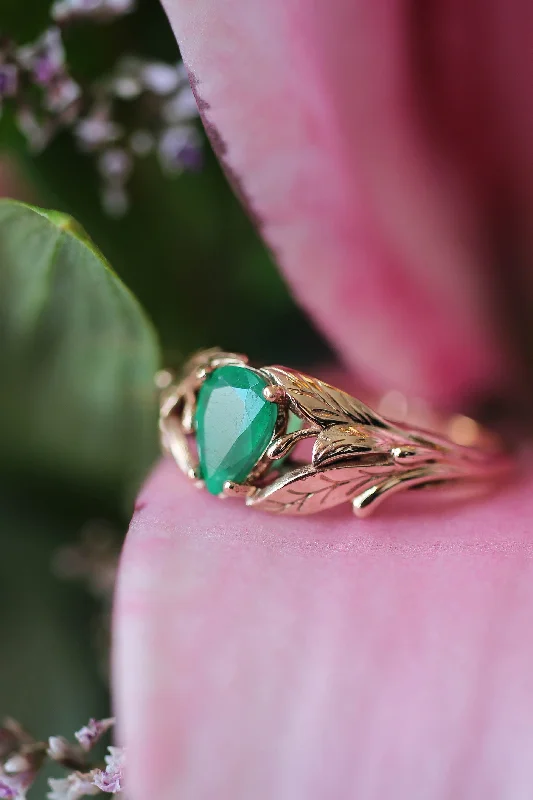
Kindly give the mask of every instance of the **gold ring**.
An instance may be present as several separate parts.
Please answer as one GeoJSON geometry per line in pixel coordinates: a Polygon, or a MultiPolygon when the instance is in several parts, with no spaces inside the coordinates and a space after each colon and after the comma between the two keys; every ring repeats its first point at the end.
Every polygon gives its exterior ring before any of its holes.
{"type": "Polygon", "coordinates": [[[452,417],[443,428],[444,434],[388,418],[354,397],[316,378],[280,366],[252,368],[245,356],[213,349],[200,352],[188,362],[179,380],[166,370],[159,374],[156,381],[161,390],[160,411],[160,430],[163,449],[173,457],[179,467],[195,484],[220,497],[241,497],[248,506],[281,514],[309,514],[350,502],[357,517],[365,517],[387,497],[403,489],[441,488],[471,492],[494,489],[513,464],[498,438],[467,417],[452,417]]]}

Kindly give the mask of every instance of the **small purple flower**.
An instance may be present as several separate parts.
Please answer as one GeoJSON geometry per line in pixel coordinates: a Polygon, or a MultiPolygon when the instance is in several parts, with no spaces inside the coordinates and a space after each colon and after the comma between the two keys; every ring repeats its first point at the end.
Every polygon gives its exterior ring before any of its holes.
{"type": "Polygon", "coordinates": [[[50,736],[48,742],[48,746],[47,753],[49,757],[55,761],[61,762],[62,761],[69,757],[72,746],[65,737],[59,736],[50,736]]]}
{"type": "Polygon", "coordinates": [[[126,151],[121,148],[111,148],[103,152],[99,157],[98,166],[99,170],[103,177],[109,180],[122,182],[127,178],[131,171],[132,167],[132,158],[126,151]]]}
{"type": "Polygon", "coordinates": [[[0,65],[0,98],[12,97],[16,94],[18,86],[18,70],[15,64],[4,63],[0,65]]]}
{"type": "Polygon", "coordinates": [[[10,774],[2,769],[0,772],[0,798],[3,800],[25,800],[26,793],[34,781],[37,773],[38,772],[32,769],[21,772],[17,772],[10,774]]]}
{"type": "Polygon", "coordinates": [[[141,78],[145,89],[159,95],[168,95],[175,91],[178,87],[180,80],[179,74],[175,66],[162,62],[149,62],[141,69],[141,78]]]}
{"type": "Polygon", "coordinates": [[[140,74],[142,67],[142,62],[139,58],[132,56],[123,56],[117,63],[112,73],[108,78],[107,91],[112,95],[121,99],[128,100],[134,99],[140,95],[143,90],[140,74]]]}
{"type": "Polygon", "coordinates": [[[93,778],[92,773],[73,772],[65,778],[58,779],[50,778],[48,782],[51,790],[47,795],[48,800],[78,800],[82,797],[99,794],[99,789],[93,782],[93,778]]]}
{"type": "Polygon", "coordinates": [[[189,142],[182,148],[180,155],[180,159],[184,169],[193,172],[199,171],[203,165],[203,155],[201,150],[197,143],[189,142]]]}
{"type": "Polygon", "coordinates": [[[136,4],[134,0],[106,0],[105,5],[107,9],[111,12],[116,15],[128,13],[134,10],[136,4]]]}
{"type": "Polygon", "coordinates": [[[120,127],[110,119],[108,107],[96,107],[89,115],[78,122],[75,128],[75,134],[79,142],[83,149],[90,151],[112,142],[119,138],[122,132],[120,127]]]}
{"type": "Polygon", "coordinates": [[[53,4],[51,11],[53,19],[64,21],[70,16],[90,16],[97,10],[101,4],[101,0],[60,0],[53,4]]]}
{"type": "Polygon", "coordinates": [[[21,132],[26,138],[30,151],[35,152],[40,152],[45,148],[53,136],[55,131],[54,125],[50,119],[40,121],[32,110],[26,106],[21,106],[16,113],[16,118],[17,124],[21,132]]]}
{"type": "Polygon", "coordinates": [[[51,736],[48,740],[47,754],[49,758],[65,767],[75,770],[81,770],[85,768],[85,756],[81,748],[78,744],[72,744],[65,738],[61,736],[51,736]]]}
{"type": "Polygon", "coordinates": [[[32,769],[33,761],[31,754],[27,755],[21,753],[17,753],[12,756],[3,764],[3,771],[9,775],[19,775],[27,772],[32,769]]]}
{"type": "Polygon", "coordinates": [[[118,747],[108,747],[109,756],[104,757],[107,765],[105,770],[94,770],[93,775],[94,785],[104,792],[113,793],[117,793],[122,791],[124,787],[124,779],[125,753],[124,748],[118,747]]]}
{"type": "Polygon", "coordinates": [[[0,770],[0,798],[24,800],[27,790],[32,786],[43,763],[45,756],[45,745],[30,738],[21,727],[15,725],[12,730],[18,738],[16,751],[11,752],[8,758],[3,760],[0,770]]]}
{"type": "Polygon", "coordinates": [[[158,145],[158,154],[163,170],[168,173],[178,173],[186,169],[198,169],[201,164],[201,155],[197,133],[192,127],[176,126],[167,129],[162,135],[158,145]]]}
{"type": "Polygon", "coordinates": [[[77,101],[81,98],[81,88],[75,81],[70,78],[65,76],[58,79],[48,88],[46,101],[47,109],[55,113],[64,114],[77,101]]]}
{"type": "Polygon", "coordinates": [[[55,76],[55,69],[51,60],[46,56],[40,56],[35,59],[33,66],[34,77],[36,82],[42,85],[48,85],[55,76]]]}
{"type": "Polygon", "coordinates": [[[49,86],[51,82],[63,72],[65,61],[65,56],[60,29],[53,27],[48,30],[32,44],[19,48],[16,55],[20,64],[32,73],[35,82],[43,86],[49,86]]]}
{"type": "Polygon", "coordinates": [[[100,19],[113,18],[131,12],[135,6],[134,0],[56,0],[52,7],[51,11],[53,19],[57,22],[63,23],[75,18],[91,18],[100,19]]]}
{"type": "Polygon", "coordinates": [[[23,797],[20,793],[7,783],[0,777],[0,800],[16,800],[23,797]]]}
{"type": "Polygon", "coordinates": [[[86,752],[90,751],[94,745],[98,742],[100,738],[112,728],[115,722],[115,718],[109,718],[98,720],[91,718],[86,726],[83,727],[74,734],[82,749],[86,752]]]}
{"type": "Polygon", "coordinates": [[[170,124],[175,124],[196,118],[198,115],[198,109],[196,100],[188,83],[183,86],[176,94],[167,101],[163,107],[162,112],[163,119],[170,124]]]}

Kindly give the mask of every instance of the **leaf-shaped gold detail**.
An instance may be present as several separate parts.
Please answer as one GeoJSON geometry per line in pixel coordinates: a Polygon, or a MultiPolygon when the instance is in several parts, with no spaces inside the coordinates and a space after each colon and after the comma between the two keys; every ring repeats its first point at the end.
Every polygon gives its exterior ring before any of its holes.
{"type": "Polygon", "coordinates": [[[277,479],[267,487],[258,490],[246,500],[248,505],[258,506],[267,511],[283,514],[306,514],[315,513],[345,502],[351,501],[361,492],[377,483],[390,473],[390,467],[385,471],[381,468],[358,467],[345,465],[334,465],[318,471],[312,465],[296,469],[277,479]]]}
{"type": "Polygon", "coordinates": [[[266,487],[257,490],[245,501],[249,504],[270,512],[293,515],[315,513],[345,502],[352,502],[354,513],[360,517],[365,517],[388,496],[400,490],[456,481],[462,475],[456,465],[430,464],[407,470],[395,469],[389,465],[375,464],[371,466],[337,463],[318,470],[312,466],[301,467],[285,474],[266,487]]]}
{"type": "Polygon", "coordinates": [[[381,461],[385,463],[392,461],[391,446],[389,442],[381,442],[371,435],[369,430],[366,426],[340,425],[334,425],[320,431],[313,448],[312,462],[315,467],[321,467],[339,460],[357,459],[358,463],[364,463],[365,457],[375,454],[374,463],[381,461]]]}
{"type": "Polygon", "coordinates": [[[180,424],[179,420],[175,417],[169,416],[160,419],[161,442],[165,451],[172,455],[177,464],[182,471],[192,479],[197,479],[197,462],[193,457],[187,443],[187,438],[180,424]]]}
{"type": "Polygon", "coordinates": [[[439,483],[452,480],[456,477],[453,468],[448,469],[432,465],[427,465],[409,470],[390,473],[371,483],[367,486],[353,498],[353,510],[357,517],[364,518],[380,504],[386,496],[393,494],[401,489],[413,488],[432,483],[439,483]]]}
{"type": "Polygon", "coordinates": [[[356,399],[330,385],[309,376],[276,367],[270,367],[263,370],[273,381],[284,388],[288,397],[292,410],[300,416],[321,427],[327,427],[332,425],[356,423],[362,425],[370,425],[378,427],[387,427],[385,421],[364,404],[356,399]]]}

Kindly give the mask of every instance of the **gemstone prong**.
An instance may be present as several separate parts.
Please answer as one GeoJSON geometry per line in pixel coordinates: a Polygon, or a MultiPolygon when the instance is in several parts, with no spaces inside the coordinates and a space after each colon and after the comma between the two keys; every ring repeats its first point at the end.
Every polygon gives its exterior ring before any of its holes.
{"type": "Polygon", "coordinates": [[[200,381],[204,381],[213,370],[214,369],[204,365],[205,366],[198,367],[195,371],[195,375],[196,379],[200,381]]]}
{"type": "Polygon", "coordinates": [[[253,487],[244,484],[240,484],[230,480],[225,481],[223,486],[223,490],[220,496],[224,498],[233,497],[243,497],[247,496],[253,491],[253,487]]]}
{"type": "Polygon", "coordinates": [[[189,469],[187,473],[187,477],[197,486],[201,484],[203,488],[204,483],[199,470],[198,465],[189,469]]]}
{"type": "Polygon", "coordinates": [[[267,385],[263,390],[263,395],[266,400],[270,402],[279,403],[285,401],[286,393],[284,388],[278,385],[267,385]]]}
{"type": "Polygon", "coordinates": [[[186,396],[181,420],[182,428],[185,434],[192,434],[194,431],[194,421],[195,401],[194,396],[186,396]]]}

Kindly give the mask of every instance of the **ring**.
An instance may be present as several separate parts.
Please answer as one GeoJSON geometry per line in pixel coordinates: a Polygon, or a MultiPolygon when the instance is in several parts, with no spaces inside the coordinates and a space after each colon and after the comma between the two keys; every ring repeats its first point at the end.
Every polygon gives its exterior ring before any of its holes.
{"type": "Polygon", "coordinates": [[[156,382],[160,390],[160,430],[162,446],[193,483],[220,497],[241,497],[248,506],[280,514],[309,514],[350,502],[357,517],[365,517],[386,498],[402,490],[442,488],[462,494],[495,489],[513,464],[498,438],[469,418],[456,415],[443,428],[447,433],[435,432],[390,419],[349,394],[315,378],[281,366],[252,368],[245,356],[213,349],[199,352],[186,365],[183,376],[178,380],[167,370],[158,374],[156,382]]]}

